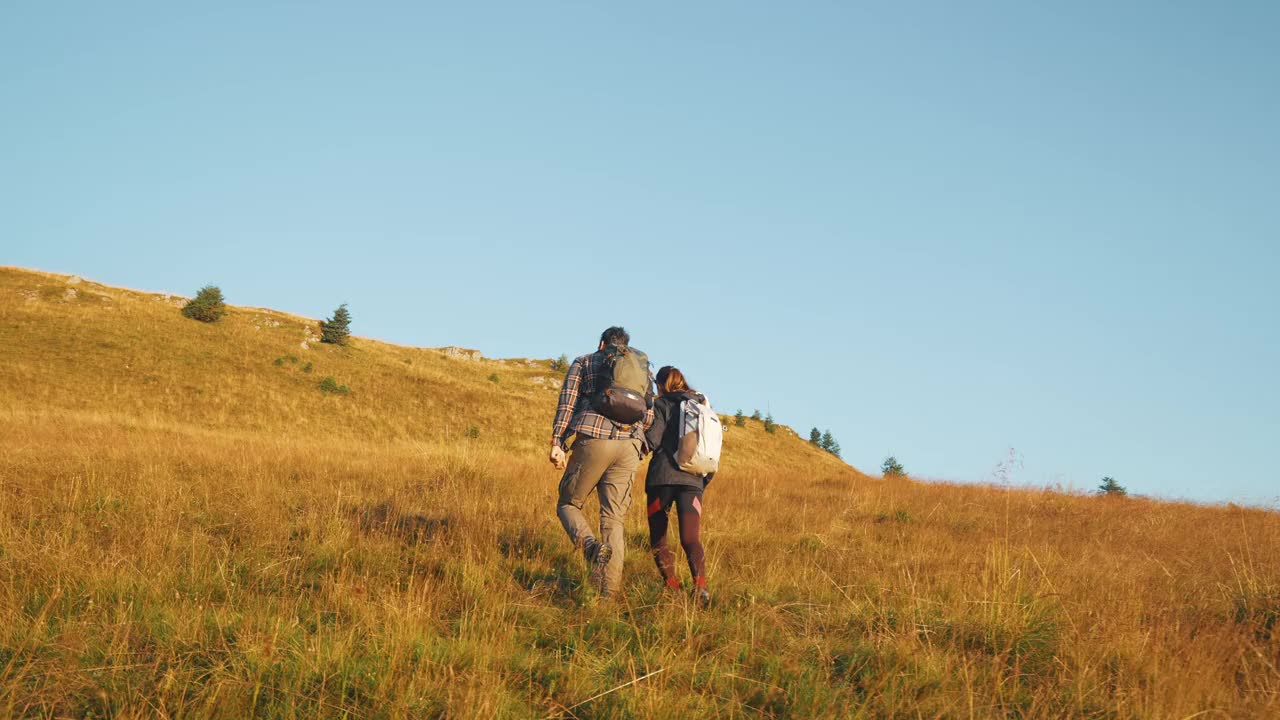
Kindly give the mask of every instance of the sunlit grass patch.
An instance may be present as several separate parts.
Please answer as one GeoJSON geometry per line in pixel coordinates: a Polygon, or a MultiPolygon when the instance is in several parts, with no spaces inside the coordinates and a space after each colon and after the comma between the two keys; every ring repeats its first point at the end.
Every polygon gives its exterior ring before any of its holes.
{"type": "MultiPolygon", "coordinates": [[[[713,606],[700,609],[689,591],[665,592],[654,568],[641,502],[627,516],[623,594],[605,601],[586,585],[587,567],[554,518],[558,472],[545,461],[554,394],[533,385],[547,364],[501,363],[361,340],[349,349],[304,342],[306,319],[238,307],[210,326],[182,319],[176,300],[102,287],[102,307],[66,300],[67,279],[0,269],[0,579],[0,715],[39,717],[564,717],[1144,718],[1280,716],[1280,676],[1276,676],[1280,520],[1275,513],[1129,499],[1117,504],[1061,493],[870,479],[786,432],[767,434],[758,421],[730,428],[722,471],[704,495],[704,538],[713,606]],[[316,390],[326,375],[359,390],[340,398],[316,390]]],[[[681,578],[689,584],[683,553],[673,541],[681,578]]]]}

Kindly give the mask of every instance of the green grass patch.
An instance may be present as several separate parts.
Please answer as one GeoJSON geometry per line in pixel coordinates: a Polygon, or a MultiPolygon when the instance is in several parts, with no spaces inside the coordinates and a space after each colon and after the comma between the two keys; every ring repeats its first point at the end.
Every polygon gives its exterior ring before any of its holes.
{"type": "Polygon", "coordinates": [[[345,396],[350,393],[349,387],[345,384],[339,384],[333,377],[325,377],[320,382],[318,387],[321,391],[332,394],[345,396]]]}

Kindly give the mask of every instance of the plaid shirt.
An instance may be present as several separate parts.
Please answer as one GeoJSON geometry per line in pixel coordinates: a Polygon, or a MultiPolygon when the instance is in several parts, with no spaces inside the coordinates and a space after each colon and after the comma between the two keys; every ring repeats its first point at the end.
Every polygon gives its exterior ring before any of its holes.
{"type": "Polygon", "coordinates": [[[553,425],[552,442],[565,450],[568,436],[574,434],[587,437],[612,439],[629,438],[644,440],[643,432],[653,421],[653,409],[649,407],[642,422],[631,425],[621,425],[595,412],[591,407],[589,396],[594,390],[603,369],[602,359],[599,353],[577,357],[570,367],[563,384],[553,425]]]}

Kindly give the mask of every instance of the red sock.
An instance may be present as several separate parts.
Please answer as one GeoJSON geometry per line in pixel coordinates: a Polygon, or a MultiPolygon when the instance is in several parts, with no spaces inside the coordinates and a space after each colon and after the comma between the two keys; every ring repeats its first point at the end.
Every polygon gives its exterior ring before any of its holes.
{"type": "Polygon", "coordinates": [[[695,587],[701,590],[705,590],[707,587],[706,579],[705,576],[696,576],[692,579],[694,580],[695,587]]]}
{"type": "Polygon", "coordinates": [[[682,588],[681,583],[679,579],[675,577],[666,578],[666,588],[678,590],[682,588]]]}

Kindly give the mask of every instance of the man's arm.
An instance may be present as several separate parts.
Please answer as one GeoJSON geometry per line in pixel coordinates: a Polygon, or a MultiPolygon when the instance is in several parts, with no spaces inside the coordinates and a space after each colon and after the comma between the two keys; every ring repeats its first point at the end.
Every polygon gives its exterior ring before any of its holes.
{"type": "Polygon", "coordinates": [[[581,357],[573,361],[567,373],[560,392],[556,414],[553,423],[552,446],[564,450],[568,429],[579,399],[582,368],[581,357]]]}

